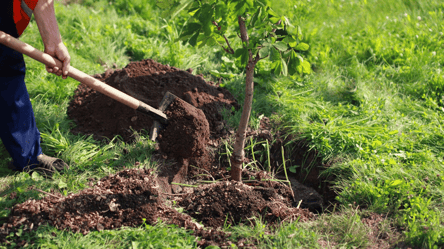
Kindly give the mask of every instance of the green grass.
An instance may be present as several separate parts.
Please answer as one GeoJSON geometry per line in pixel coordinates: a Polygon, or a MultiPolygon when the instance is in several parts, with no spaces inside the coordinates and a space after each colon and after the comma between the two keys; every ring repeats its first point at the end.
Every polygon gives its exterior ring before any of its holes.
{"type": "Polygon", "coordinates": [[[21,236],[22,239],[28,242],[27,245],[29,247],[38,245],[39,248],[70,248],[74,249],[81,248],[166,248],[196,248],[195,237],[190,234],[190,231],[170,225],[160,223],[156,226],[144,225],[138,228],[123,228],[116,230],[105,230],[100,232],[96,231],[85,235],[78,233],[74,233],[66,231],[62,232],[50,226],[42,226],[30,234],[17,234],[13,236],[21,236]],[[32,245],[31,241],[36,243],[32,245]],[[164,239],[168,236],[168,240],[164,239]]]}
{"type": "MultiPolygon", "coordinates": [[[[442,202],[444,195],[444,73],[442,68],[444,56],[444,4],[437,0],[419,1],[387,1],[365,0],[337,1],[275,0],[277,12],[288,16],[292,23],[302,28],[305,42],[310,44],[308,59],[313,65],[315,73],[300,78],[280,77],[269,74],[267,61],[260,62],[257,67],[255,96],[251,126],[258,126],[258,116],[263,114],[278,121],[295,135],[295,143],[302,139],[326,161],[336,162],[323,173],[335,176],[339,202],[343,205],[356,204],[374,212],[387,214],[393,224],[402,230],[401,240],[419,247],[444,247],[444,206],[442,202]]],[[[101,73],[115,64],[123,68],[129,61],[149,58],[183,69],[191,68],[213,80],[210,70],[231,73],[233,77],[225,76],[222,83],[242,103],[244,76],[238,62],[221,53],[219,48],[194,48],[176,41],[186,16],[181,14],[171,19],[162,16],[151,0],[116,1],[99,1],[85,0],[80,4],[63,5],[56,1],[56,11],[63,39],[70,52],[73,66],[89,74],[101,73]]],[[[67,118],[66,109],[75,89],[79,83],[71,79],[64,80],[46,73],[43,65],[26,57],[27,71],[26,81],[36,116],[37,124],[42,134],[44,152],[58,156],[70,163],[71,168],[65,175],[56,175],[51,182],[40,177],[14,173],[5,168],[9,157],[1,144],[0,155],[0,216],[5,217],[9,214],[8,208],[29,198],[39,198],[43,195],[28,188],[32,186],[47,191],[53,189],[64,194],[74,193],[86,187],[89,178],[97,179],[126,167],[135,167],[135,161],[142,163],[138,167],[155,167],[150,157],[154,146],[143,133],[131,144],[123,143],[118,137],[108,143],[98,142],[91,138],[71,134],[69,130],[73,123],[67,118]],[[18,200],[10,200],[7,195],[17,191],[18,200]]],[[[263,248],[316,248],[320,239],[341,247],[365,247],[365,229],[359,221],[359,214],[345,208],[338,214],[323,214],[319,220],[309,223],[298,222],[287,224],[276,230],[265,228],[259,222],[253,227],[232,227],[227,229],[233,233],[233,240],[244,237],[258,241],[263,248]],[[324,222],[335,225],[321,227],[324,222]]],[[[115,231],[94,232],[85,236],[43,227],[28,237],[38,241],[37,246],[48,248],[76,248],[89,244],[97,248],[160,247],[195,247],[194,237],[179,229],[160,224],[153,227],[127,228],[115,231]],[[169,245],[159,244],[165,233],[172,237],[169,245]]],[[[21,39],[42,50],[43,46],[35,22],[32,22],[21,39]]],[[[231,125],[236,125],[240,116],[239,112],[227,116],[231,125]]]]}

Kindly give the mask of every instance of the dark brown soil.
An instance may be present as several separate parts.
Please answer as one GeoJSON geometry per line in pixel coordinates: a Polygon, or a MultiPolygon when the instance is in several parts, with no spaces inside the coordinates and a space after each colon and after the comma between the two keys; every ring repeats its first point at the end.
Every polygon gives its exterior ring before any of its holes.
{"type": "Polygon", "coordinates": [[[158,218],[168,223],[172,223],[191,228],[197,228],[188,216],[180,213],[164,204],[162,197],[158,191],[158,183],[151,170],[125,170],[116,174],[103,178],[92,188],[86,189],[76,194],[72,194],[65,197],[59,194],[46,197],[40,200],[29,200],[13,207],[8,223],[3,224],[0,230],[0,234],[4,235],[23,224],[25,232],[43,224],[48,224],[63,230],[67,229],[85,234],[93,230],[114,229],[124,226],[137,226],[142,224],[144,217],[148,224],[155,224],[158,218]]]}
{"type": "MultiPolygon", "coordinates": [[[[52,194],[40,200],[32,199],[14,206],[8,219],[0,228],[0,242],[7,244],[11,242],[6,237],[12,232],[17,232],[20,227],[25,232],[35,230],[38,226],[48,224],[62,230],[68,230],[85,234],[95,230],[114,229],[124,226],[134,227],[139,226],[144,222],[153,225],[159,220],[193,230],[195,235],[202,239],[197,243],[202,246],[213,245],[228,245],[226,239],[229,235],[215,229],[227,224],[251,223],[250,218],[261,215],[265,217],[268,224],[276,224],[277,222],[298,220],[305,221],[316,216],[307,210],[291,207],[291,191],[287,186],[274,182],[264,182],[258,181],[259,186],[249,186],[242,183],[225,181],[201,186],[190,193],[178,198],[178,204],[186,209],[187,213],[180,213],[170,206],[165,204],[165,199],[170,196],[162,192],[157,179],[153,171],[145,169],[132,169],[122,171],[116,174],[105,177],[98,181],[93,188],[86,189],[78,193],[65,196],[58,194],[52,194]],[[192,217],[201,222],[210,230],[204,228],[199,224],[193,221],[192,217]]],[[[236,245],[244,244],[241,239],[236,245]]]]}
{"type": "Polygon", "coordinates": [[[293,221],[300,217],[300,221],[306,221],[315,217],[315,215],[306,209],[294,208],[292,206],[293,201],[291,196],[289,187],[278,184],[280,189],[284,188],[285,195],[281,195],[278,190],[270,186],[266,188],[266,182],[257,182],[258,186],[250,186],[243,183],[223,181],[218,183],[203,185],[191,194],[186,194],[179,203],[193,217],[202,222],[205,226],[214,227],[222,227],[225,225],[230,225],[242,223],[251,224],[250,217],[264,217],[267,224],[273,224],[284,220],[289,221],[293,221]]]}
{"type": "MultiPolygon", "coordinates": [[[[100,75],[95,75],[94,77],[117,89],[130,95],[157,109],[166,92],[168,91],[196,106],[204,112],[210,127],[212,139],[219,138],[227,134],[224,121],[220,113],[221,108],[229,108],[233,106],[237,108],[237,104],[234,98],[226,89],[219,87],[212,82],[207,82],[200,76],[195,76],[188,72],[167,65],[163,65],[152,60],[145,60],[136,62],[132,62],[122,69],[115,70],[111,69],[100,75]]],[[[118,135],[126,142],[132,141],[133,131],[150,130],[153,121],[152,117],[138,112],[82,84],[76,90],[74,98],[68,108],[68,116],[75,121],[76,126],[71,130],[76,133],[92,135],[97,139],[112,138],[118,135]]]]}
{"type": "Polygon", "coordinates": [[[168,124],[164,130],[162,130],[158,138],[161,150],[171,157],[180,158],[200,157],[205,154],[210,135],[210,131],[208,122],[202,110],[194,107],[181,99],[177,99],[166,109],[165,113],[168,117],[168,124]]]}

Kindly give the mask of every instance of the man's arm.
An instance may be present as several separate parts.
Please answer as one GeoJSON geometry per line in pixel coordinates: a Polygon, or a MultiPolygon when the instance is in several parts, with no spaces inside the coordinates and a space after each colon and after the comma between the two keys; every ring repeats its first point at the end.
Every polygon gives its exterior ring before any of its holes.
{"type": "Polygon", "coordinates": [[[58,59],[63,62],[63,68],[61,69],[57,67],[52,68],[48,67],[46,68],[49,73],[53,73],[66,79],[70,63],[70,56],[66,47],[63,43],[55,15],[54,6],[54,0],[39,0],[34,10],[34,16],[42,38],[44,44],[45,50],[44,52],[58,59]]]}

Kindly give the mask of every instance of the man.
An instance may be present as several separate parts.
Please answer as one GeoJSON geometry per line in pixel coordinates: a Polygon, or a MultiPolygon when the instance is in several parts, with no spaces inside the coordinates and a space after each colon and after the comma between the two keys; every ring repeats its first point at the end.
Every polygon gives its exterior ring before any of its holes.
{"type": "MultiPolygon", "coordinates": [[[[0,43],[0,137],[7,150],[13,159],[9,166],[12,170],[23,171],[36,171],[50,177],[56,171],[61,171],[69,166],[63,160],[44,155],[40,146],[40,134],[36,126],[34,115],[24,80],[26,70],[23,55],[5,46],[0,43]]],[[[0,5],[0,30],[18,38],[26,28],[33,13],[45,48],[45,52],[53,56],[63,62],[63,68],[45,68],[49,73],[53,73],[66,79],[70,62],[70,57],[67,49],[63,43],[54,12],[54,0],[1,0],[0,5]]]]}

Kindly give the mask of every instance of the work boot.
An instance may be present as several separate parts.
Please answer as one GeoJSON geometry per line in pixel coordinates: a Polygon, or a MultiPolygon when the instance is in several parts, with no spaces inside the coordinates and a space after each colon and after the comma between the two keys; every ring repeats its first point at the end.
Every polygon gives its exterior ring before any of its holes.
{"type": "MultiPolygon", "coordinates": [[[[63,173],[61,172],[65,169],[69,169],[69,167],[63,160],[45,155],[46,154],[42,154],[37,157],[38,164],[36,166],[35,164],[26,166],[22,171],[32,173],[32,172],[36,172],[45,177],[50,178],[52,177],[53,173],[57,171],[63,173]]],[[[17,170],[14,166],[12,161],[8,164],[8,168],[12,170],[17,170]]]]}

